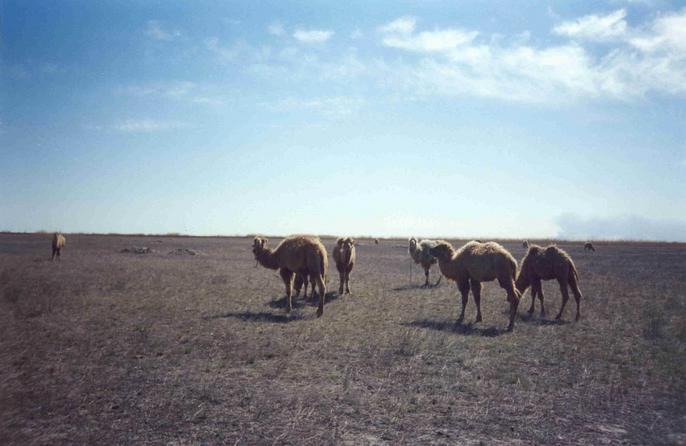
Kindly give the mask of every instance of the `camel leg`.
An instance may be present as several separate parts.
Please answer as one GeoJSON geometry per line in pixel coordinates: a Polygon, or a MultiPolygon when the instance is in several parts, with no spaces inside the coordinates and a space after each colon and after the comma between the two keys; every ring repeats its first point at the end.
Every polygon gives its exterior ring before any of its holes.
{"type": "Polygon", "coordinates": [[[545,316],[544,299],[544,295],[541,280],[537,280],[536,286],[537,290],[538,297],[540,301],[541,307],[541,311],[540,316],[543,317],[545,316]]]}
{"type": "Polygon", "coordinates": [[[567,287],[568,283],[566,282],[568,281],[563,278],[564,279],[558,279],[558,281],[563,299],[562,302],[560,310],[557,316],[556,315],[556,320],[560,320],[562,316],[565,307],[569,298],[569,295],[567,287]]]}
{"type": "Polygon", "coordinates": [[[282,279],[286,288],[286,292],[287,302],[286,312],[289,313],[292,311],[292,284],[293,274],[289,269],[282,268],[279,272],[282,279]]]}
{"type": "Polygon", "coordinates": [[[468,298],[469,289],[470,287],[468,278],[457,283],[458,288],[461,294],[462,302],[462,307],[460,315],[458,318],[457,322],[460,323],[464,320],[465,309],[467,304],[468,298]]]}
{"type": "MultiPolygon", "coordinates": [[[[323,314],[324,303],[326,291],[326,286],[324,282],[322,274],[317,274],[314,279],[318,288],[319,296],[319,303],[317,313],[317,317],[321,317],[323,314]]],[[[314,290],[315,285],[313,282],[312,287],[314,290]]]]}
{"type": "Polygon", "coordinates": [[[471,288],[473,295],[474,300],[477,308],[477,314],[475,322],[482,322],[482,318],[480,306],[480,295],[482,287],[482,283],[471,278],[471,288]]]}
{"type": "Polygon", "coordinates": [[[439,271],[439,278],[435,284],[434,287],[438,287],[440,283],[442,278],[442,275],[439,271]]]}
{"type": "Polygon", "coordinates": [[[51,261],[55,261],[54,260],[56,256],[57,250],[54,248],[53,247],[51,261]]]}
{"type": "Polygon", "coordinates": [[[504,276],[498,277],[498,281],[501,288],[505,289],[507,293],[507,300],[510,304],[510,317],[509,324],[507,330],[512,331],[514,327],[514,322],[516,317],[518,305],[520,300],[522,296],[520,292],[516,289],[515,285],[514,278],[508,275],[509,276],[504,276]]]}
{"type": "Polygon", "coordinates": [[[425,284],[421,287],[424,288],[428,287],[430,286],[429,279],[429,268],[424,268],[425,272],[425,284]]]}
{"type": "Polygon", "coordinates": [[[344,290],[345,274],[343,271],[340,271],[339,274],[339,290],[338,292],[339,296],[343,294],[344,290]]]}
{"type": "Polygon", "coordinates": [[[349,281],[350,275],[350,271],[347,271],[345,274],[345,285],[346,291],[345,289],[346,294],[350,294],[349,281]]]}
{"type": "Polygon", "coordinates": [[[577,280],[574,274],[570,273],[569,281],[569,285],[574,295],[576,303],[576,315],[575,319],[577,322],[580,318],[580,302],[582,294],[578,286],[577,280]]]}
{"type": "Polygon", "coordinates": [[[528,311],[529,314],[533,314],[533,313],[535,309],[535,302],[537,293],[536,282],[534,281],[531,286],[531,305],[528,311]]]}

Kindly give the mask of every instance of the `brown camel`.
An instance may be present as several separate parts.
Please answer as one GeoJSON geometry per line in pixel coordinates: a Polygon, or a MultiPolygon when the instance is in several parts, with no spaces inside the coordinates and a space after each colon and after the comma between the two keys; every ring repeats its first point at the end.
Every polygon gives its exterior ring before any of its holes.
{"type": "Polygon", "coordinates": [[[497,279],[500,285],[507,293],[507,299],[510,304],[510,319],[507,331],[513,330],[517,308],[521,295],[515,287],[515,279],[517,271],[517,265],[515,260],[507,250],[497,243],[493,242],[482,243],[477,241],[471,241],[455,252],[451,244],[440,240],[435,247],[430,248],[430,253],[437,258],[440,270],[448,278],[455,281],[462,296],[462,309],[457,322],[463,321],[470,285],[477,308],[476,322],[481,322],[480,296],[482,287],[481,282],[490,281],[497,279]]]}
{"type": "Polygon", "coordinates": [[[317,312],[318,317],[322,316],[326,291],[325,279],[328,267],[328,258],[324,246],[317,237],[303,236],[292,236],[283,240],[273,251],[267,247],[267,238],[255,237],[253,243],[253,252],[256,260],[263,266],[270,269],[278,270],[286,288],[287,304],[286,312],[292,311],[292,285],[294,272],[309,275],[313,288],[317,285],[319,294],[319,304],[317,312]]]}
{"type": "Polygon", "coordinates": [[[556,317],[557,321],[561,318],[566,304],[569,298],[568,287],[572,289],[576,302],[576,321],[580,319],[580,300],[582,296],[578,286],[578,273],[570,256],[563,250],[553,245],[544,248],[532,244],[522,262],[516,281],[517,290],[523,295],[528,287],[532,286],[532,300],[529,315],[534,311],[536,294],[538,295],[541,305],[541,316],[545,315],[543,291],[541,281],[557,279],[563,299],[561,307],[556,317]]]}

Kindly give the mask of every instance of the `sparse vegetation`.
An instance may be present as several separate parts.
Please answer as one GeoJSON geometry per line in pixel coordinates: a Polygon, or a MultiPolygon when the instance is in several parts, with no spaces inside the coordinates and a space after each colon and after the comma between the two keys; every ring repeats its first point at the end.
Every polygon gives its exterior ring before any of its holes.
{"type": "MultiPolygon", "coordinates": [[[[521,308],[516,330],[509,334],[495,327],[505,310],[502,289],[494,282],[484,283],[482,312],[486,323],[456,325],[456,294],[453,286],[419,292],[416,288],[393,289],[407,279],[407,244],[401,240],[357,246],[354,298],[330,296],[325,316],[317,319],[309,309],[315,304],[297,298],[291,315],[284,315],[283,283],[279,275],[255,268],[249,238],[163,238],[164,251],[150,255],[121,255],[120,247],[150,245],[146,237],[70,235],[70,254],[57,266],[45,254],[45,235],[0,235],[0,441],[6,445],[137,444],[588,444],[677,444],[685,438],[686,394],[686,264],[680,261],[686,244],[603,243],[602,255],[584,257],[581,243],[557,243],[574,257],[584,286],[584,317],[578,322],[528,318],[521,308]],[[192,249],[202,256],[166,255],[175,249],[192,249]]],[[[542,283],[552,305],[561,305],[556,282],[542,283]]],[[[519,239],[501,244],[519,258],[525,254],[519,239]]],[[[329,253],[336,241],[323,239],[329,253]]]]}

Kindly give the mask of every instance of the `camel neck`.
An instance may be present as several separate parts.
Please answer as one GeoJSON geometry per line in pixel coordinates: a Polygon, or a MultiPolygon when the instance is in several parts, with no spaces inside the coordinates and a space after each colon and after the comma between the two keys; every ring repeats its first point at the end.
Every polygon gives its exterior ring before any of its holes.
{"type": "Polygon", "coordinates": [[[258,262],[264,267],[271,269],[278,269],[279,265],[275,253],[268,249],[264,249],[257,257],[258,262]]]}

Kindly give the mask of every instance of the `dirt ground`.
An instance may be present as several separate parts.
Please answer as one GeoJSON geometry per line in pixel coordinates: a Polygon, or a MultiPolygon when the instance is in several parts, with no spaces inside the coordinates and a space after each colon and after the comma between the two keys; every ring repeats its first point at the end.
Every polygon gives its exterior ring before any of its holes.
{"type": "MultiPolygon", "coordinates": [[[[503,290],[494,283],[485,284],[482,296],[483,322],[474,325],[475,309],[471,296],[464,325],[455,325],[459,299],[455,284],[444,279],[438,288],[421,289],[422,273],[415,264],[410,284],[410,263],[405,240],[358,241],[358,261],[351,277],[352,295],[337,296],[338,276],[331,264],[324,317],[315,318],[316,307],[297,298],[293,314],[285,315],[283,286],[277,272],[255,267],[249,238],[94,236],[69,234],[61,262],[50,262],[50,234],[0,234],[0,443],[18,445],[119,444],[313,444],[686,444],[686,244],[596,243],[596,253],[584,253],[582,243],[557,243],[575,259],[583,294],[581,320],[575,324],[573,299],[560,323],[552,320],[562,301],[556,283],[545,282],[547,318],[527,315],[531,294],[525,293],[513,333],[505,332],[508,307],[503,290]],[[151,252],[137,255],[133,247],[149,247],[151,252]]],[[[520,240],[502,243],[520,261],[524,254],[520,240]]],[[[334,240],[324,239],[330,256],[334,240]]]]}

